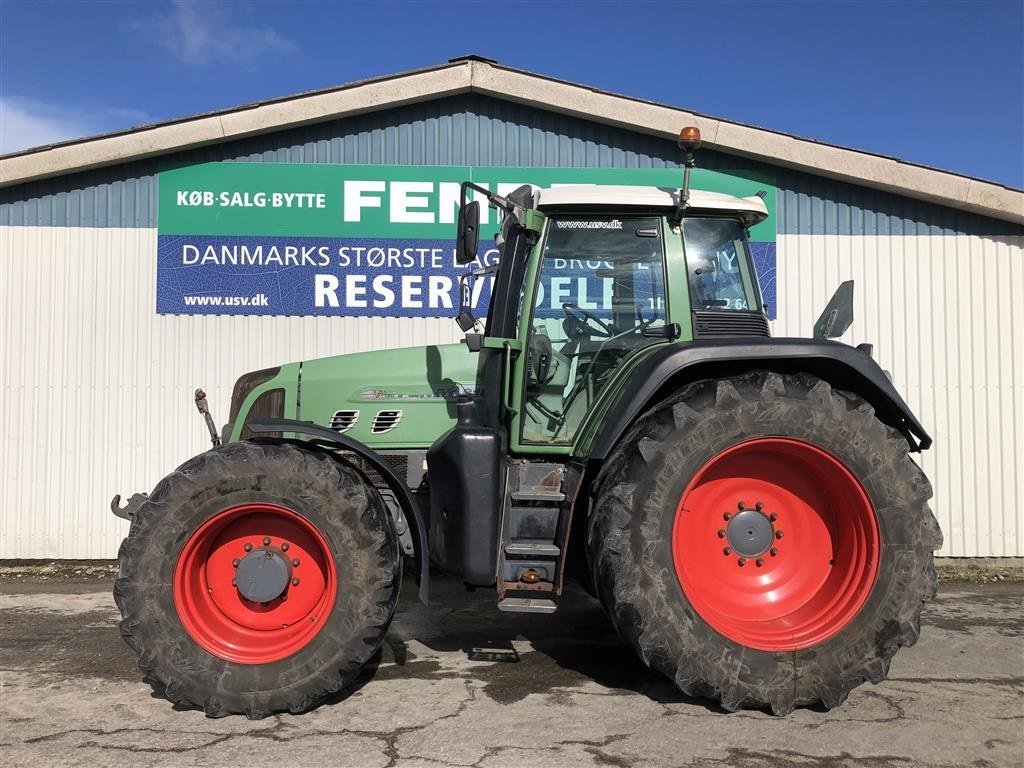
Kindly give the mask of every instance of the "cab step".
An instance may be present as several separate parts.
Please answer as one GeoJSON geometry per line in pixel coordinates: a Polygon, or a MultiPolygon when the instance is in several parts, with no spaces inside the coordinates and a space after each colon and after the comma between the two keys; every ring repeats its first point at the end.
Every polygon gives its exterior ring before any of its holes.
{"type": "Polygon", "coordinates": [[[539,542],[517,541],[506,545],[505,549],[505,553],[509,555],[526,557],[531,558],[557,558],[561,551],[559,547],[553,544],[546,542],[539,542]]]}
{"type": "Polygon", "coordinates": [[[526,491],[514,491],[510,494],[512,499],[518,501],[550,501],[559,502],[564,500],[565,496],[562,492],[539,492],[528,490],[526,491]]]}
{"type": "Polygon", "coordinates": [[[564,467],[558,464],[535,462],[525,462],[520,464],[510,494],[512,499],[518,501],[537,501],[555,503],[562,502],[566,498],[561,488],[564,475],[564,467]]]}
{"type": "Polygon", "coordinates": [[[547,614],[555,612],[557,607],[555,601],[550,599],[511,597],[507,597],[498,601],[498,606],[499,610],[507,612],[534,613],[542,613],[547,614]]]}

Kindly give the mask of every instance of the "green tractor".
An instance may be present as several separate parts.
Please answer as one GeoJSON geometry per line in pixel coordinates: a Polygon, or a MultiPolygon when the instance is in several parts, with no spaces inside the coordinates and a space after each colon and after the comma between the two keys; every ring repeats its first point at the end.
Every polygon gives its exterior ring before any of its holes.
{"type": "Polygon", "coordinates": [[[700,134],[686,128],[679,137],[686,165],[682,189],[591,186],[519,189],[505,197],[465,182],[457,232],[456,260],[472,266],[460,282],[462,343],[364,353],[300,362],[242,375],[234,386],[229,423],[218,434],[201,391],[196,396],[215,447],[181,465],[152,491],[111,508],[131,522],[114,591],[124,638],[137,654],[140,668],[169,699],[214,715],[301,712],[350,683],[378,650],[393,618],[406,559],[414,566],[421,601],[427,603],[431,564],[475,587],[495,587],[501,612],[556,612],[568,573],[600,601],[615,629],[647,665],[667,675],[684,693],[718,700],[724,709],[765,708],[781,716],[802,705],[837,706],[862,681],[881,682],[897,649],[917,640],[922,606],[937,590],[932,554],[942,537],[929,506],[930,484],[908,453],[928,448],[932,441],[871,355],[869,344],[855,348],[834,341],[852,322],[852,284],[842,285],[809,338],[771,338],[746,231],[769,214],[762,199],[689,191],[689,175],[700,134]],[[477,257],[481,199],[500,211],[499,260],[483,266],[477,257]],[[490,294],[486,319],[473,316],[474,298],[490,294]]]}

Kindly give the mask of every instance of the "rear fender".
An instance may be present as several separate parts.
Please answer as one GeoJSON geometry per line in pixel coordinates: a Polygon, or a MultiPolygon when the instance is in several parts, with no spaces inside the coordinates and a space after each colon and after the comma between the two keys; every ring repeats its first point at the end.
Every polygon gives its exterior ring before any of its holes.
{"type": "MultiPolygon", "coordinates": [[[[354,453],[371,465],[376,470],[395,496],[413,530],[416,560],[418,568],[419,599],[427,605],[429,597],[429,561],[426,526],[420,510],[405,481],[376,452],[352,438],[313,423],[294,420],[261,418],[246,421],[245,427],[256,435],[268,433],[290,433],[307,436],[312,439],[293,441],[300,444],[305,443],[317,449],[342,449],[354,453]]],[[[335,460],[344,462],[344,458],[331,454],[335,460]]]]}
{"type": "Polygon", "coordinates": [[[893,385],[888,376],[868,354],[860,349],[833,341],[799,338],[773,338],[699,341],[662,347],[640,363],[620,390],[604,419],[604,423],[593,444],[589,458],[600,461],[606,459],[629,428],[642,413],[687,383],[700,379],[726,377],[757,369],[771,370],[782,373],[806,372],[826,381],[836,388],[855,393],[872,405],[879,417],[903,434],[911,451],[921,451],[930,447],[932,440],[893,385]]]}

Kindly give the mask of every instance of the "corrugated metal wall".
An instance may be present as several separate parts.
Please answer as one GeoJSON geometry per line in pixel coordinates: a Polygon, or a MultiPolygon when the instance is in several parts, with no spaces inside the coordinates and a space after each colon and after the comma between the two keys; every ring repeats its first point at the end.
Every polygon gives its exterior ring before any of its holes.
{"type": "Polygon", "coordinates": [[[839,282],[855,279],[855,323],[841,341],[873,343],[875,356],[935,440],[933,448],[916,456],[935,488],[932,504],[946,539],[941,554],[952,556],[1024,556],[1024,303],[1024,236],[919,236],[781,235],[778,242],[778,319],[772,324],[774,334],[808,336],[816,318],[839,282]]]}
{"type": "MultiPolygon", "coordinates": [[[[226,417],[230,386],[238,373],[290,360],[375,348],[454,341],[460,336],[452,320],[341,318],[178,317],[155,315],[156,171],[170,164],[217,160],[282,162],[639,167],[677,166],[674,143],[471,94],[274,134],[153,160],[0,190],[0,299],[4,345],[0,366],[7,429],[3,435],[0,557],[112,557],[127,526],[106,508],[112,493],[147,490],[171,468],[207,445],[191,400],[192,389],[203,384],[220,421],[226,417]]],[[[924,466],[936,485],[935,507],[946,536],[945,555],[1024,555],[1021,475],[1024,444],[1024,332],[1019,297],[1024,294],[1024,239],[1018,226],[778,168],[779,312],[775,333],[805,335],[836,284],[847,276],[858,279],[858,317],[850,337],[876,342],[878,356],[936,438],[935,450],[924,455],[924,466]]],[[[706,150],[699,159],[705,168],[751,167],[746,160],[706,150]]]]}
{"type": "Polygon", "coordinates": [[[445,343],[458,340],[456,323],[447,319],[287,317],[174,316],[155,314],[156,231],[151,229],[19,227],[0,227],[0,274],[4,348],[0,361],[5,427],[2,440],[3,491],[0,501],[0,558],[113,558],[128,526],[109,512],[110,496],[148,490],[175,466],[210,446],[191,396],[197,386],[205,386],[218,424],[227,419],[231,387],[240,373],[290,361],[377,348],[445,343]]]}

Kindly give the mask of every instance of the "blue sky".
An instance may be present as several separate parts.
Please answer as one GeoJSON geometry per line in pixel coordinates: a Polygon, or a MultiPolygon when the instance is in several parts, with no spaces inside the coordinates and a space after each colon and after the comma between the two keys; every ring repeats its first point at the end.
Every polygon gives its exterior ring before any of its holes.
{"type": "Polygon", "coordinates": [[[746,2],[292,3],[233,2],[57,3],[0,0],[0,150],[5,151],[167,119],[434,64],[473,51],[504,64],[714,115],[1024,187],[1024,2],[746,2]]]}

